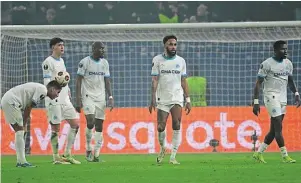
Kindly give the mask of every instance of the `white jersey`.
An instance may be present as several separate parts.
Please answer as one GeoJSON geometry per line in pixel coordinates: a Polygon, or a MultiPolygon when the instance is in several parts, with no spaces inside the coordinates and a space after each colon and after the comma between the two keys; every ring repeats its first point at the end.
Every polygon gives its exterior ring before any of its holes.
{"type": "Polygon", "coordinates": [[[169,105],[170,104],[180,103],[184,102],[183,89],[181,85],[181,80],[182,76],[186,76],[186,64],[185,60],[181,57],[177,55],[170,59],[171,58],[165,58],[163,54],[161,54],[154,57],[152,63],[152,68],[151,75],[154,76],[159,76],[158,83],[157,92],[156,90],[157,103],[169,105]]]}
{"type": "Polygon", "coordinates": [[[12,88],[4,94],[3,98],[7,98],[5,99],[12,104],[17,105],[17,107],[22,109],[23,110],[29,105],[31,104],[36,105],[40,103],[47,95],[47,89],[45,85],[38,83],[30,82],[28,83],[22,84],[14,87],[12,88]]]}
{"type": "Polygon", "coordinates": [[[291,61],[288,59],[284,59],[281,61],[277,61],[272,57],[265,60],[265,61],[261,63],[260,68],[258,74],[259,77],[264,77],[264,83],[263,94],[266,96],[273,96],[278,97],[281,103],[286,103],[287,101],[287,92],[288,76],[292,74],[293,70],[293,66],[291,61]]]}
{"type": "Polygon", "coordinates": [[[83,76],[83,78],[81,88],[81,93],[82,97],[85,96],[89,97],[95,101],[105,101],[105,82],[104,78],[106,77],[110,77],[109,66],[108,61],[105,59],[99,59],[98,61],[94,60],[91,56],[88,56],[81,60],[78,66],[78,69],[77,74],[83,76]]]}
{"type": "MultiPolygon", "coordinates": [[[[57,59],[51,56],[50,56],[46,58],[42,64],[43,74],[43,78],[50,78],[51,80],[55,80],[55,74],[61,71],[66,71],[66,66],[65,68],[64,60],[61,58],[57,59]]],[[[69,94],[68,94],[70,91],[68,84],[67,86],[63,87],[60,93],[59,94],[58,98],[51,100],[51,99],[47,97],[46,100],[46,104],[47,106],[50,102],[52,105],[61,104],[65,104],[69,102],[70,102],[69,94]]]]}

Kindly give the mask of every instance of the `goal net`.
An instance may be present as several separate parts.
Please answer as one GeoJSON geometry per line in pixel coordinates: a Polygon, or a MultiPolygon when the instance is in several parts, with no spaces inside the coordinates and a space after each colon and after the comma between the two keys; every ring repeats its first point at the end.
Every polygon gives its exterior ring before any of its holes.
{"type": "MultiPolygon", "coordinates": [[[[259,64],[267,58],[273,56],[272,44],[277,40],[288,40],[289,57],[294,64],[294,78],[299,89],[301,82],[301,21],[289,22],[202,23],[188,24],[141,24],[129,25],[125,24],[113,25],[68,25],[34,26],[1,26],[1,96],[12,87],[27,82],[36,82],[43,83],[41,62],[52,53],[49,47],[49,40],[54,37],[60,37],[65,40],[65,53],[63,57],[71,77],[70,87],[72,92],[72,101],[75,102],[75,81],[78,64],[81,59],[91,54],[91,44],[95,41],[102,41],[107,45],[106,57],[109,62],[112,79],[112,87],[115,103],[115,110],[107,115],[104,132],[105,140],[103,152],[112,153],[151,153],[158,152],[159,148],[157,141],[156,122],[156,116],[148,114],[147,106],[149,105],[150,95],[152,57],[163,52],[162,38],[166,35],[173,34],[178,37],[178,54],[186,59],[188,76],[192,79],[189,84],[193,101],[200,100],[187,117],[183,112],[182,127],[182,142],[179,152],[212,152],[212,139],[218,140],[217,151],[226,152],[232,152],[251,151],[253,146],[251,136],[255,131],[259,138],[255,146],[263,140],[263,134],[269,130],[269,117],[264,107],[259,119],[253,115],[250,105],[259,64]]],[[[288,114],[286,119],[285,133],[289,150],[300,151],[301,132],[300,113],[292,107],[288,107],[288,114]]],[[[49,143],[42,148],[42,140],[38,138],[39,133],[47,142],[47,124],[44,109],[35,109],[33,113],[32,121],[40,122],[33,125],[33,147],[41,149],[34,151],[38,154],[49,153],[51,149],[49,143]]],[[[77,140],[78,145],[74,147],[76,152],[83,153],[85,140],[84,134],[85,120],[81,118],[81,131],[77,140]]],[[[168,136],[167,140],[168,148],[171,147],[172,128],[170,119],[167,126],[168,136]]],[[[293,105],[293,97],[289,91],[288,105],[293,105]]],[[[277,150],[275,143],[270,150],[277,150]]]]}

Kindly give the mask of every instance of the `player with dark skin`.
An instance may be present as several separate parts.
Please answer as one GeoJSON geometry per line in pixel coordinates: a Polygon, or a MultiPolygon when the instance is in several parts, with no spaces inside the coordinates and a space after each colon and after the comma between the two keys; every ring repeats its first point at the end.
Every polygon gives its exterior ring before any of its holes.
{"type": "MultiPolygon", "coordinates": [[[[182,113],[182,107],[179,105],[175,105],[171,110],[170,112],[172,117],[172,127],[175,131],[180,129],[180,125],[182,113]]],[[[156,111],[156,93],[158,84],[159,76],[153,76],[152,79],[151,103],[149,107],[149,112],[152,113],[152,110],[156,111]]],[[[176,55],[177,41],[174,39],[170,39],[165,43],[164,48],[164,53],[170,58],[175,56],[176,55]]],[[[157,115],[158,127],[158,131],[164,131],[166,126],[166,122],[169,115],[170,114],[166,112],[159,109],[158,108],[157,115]]],[[[182,77],[182,79],[181,84],[184,92],[184,96],[185,98],[189,97],[188,91],[188,87],[186,79],[186,77],[182,77]]],[[[185,109],[187,115],[190,113],[191,109],[191,104],[186,102],[185,109]]]]}
{"type": "MultiPolygon", "coordinates": [[[[264,143],[268,145],[271,144],[274,139],[275,138],[279,148],[285,146],[285,144],[282,132],[282,126],[283,120],[285,115],[283,113],[282,115],[270,118],[270,129],[267,135],[265,136],[264,143]]],[[[287,46],[286,42],[282,41],[277,41],[274,45],[274,55],[275,53],[274,59],[278,61],[280,61],[287,58],[287,46]]],[[[253,99],[258,100],[260,88],[265,79],[264,77],[258,77],[255,86],[254,91],[254,95],[253,99]]],[[[288,77],[288,86],[290,89],[294,94],[298,93],[297,90],[296,86],[294,82],[293,77],[294,76],[290,75],[288,77]]],[[[257,117],[260,113],[260,106],[257,102],[257,104],[253,104],[253,112],[257,117]]],[[[299,94],[295,96],[295,102],[297,109],[300,105],[300,98],[299,94]]],[[[262,162],[265,163],[265,161],[262,162]]]]}
{"type": "MultiPolygon", "coordinates": [[[[92,46],[92,55],[93,59],[98,60],[101,58],[103,58],[105,53],[105,46],[103,43],[99,42],[95,42],[92,46]]],[[[103,126],[103,120],[99,119],[95,119],[95,122],[94,119],[94,115],[88,115],[86,116],[87,124],[88,128],[92,129],[95,125],[95,129],[101,132],[102,132],[103,126]]],[[[83,77],[83,76],[78,75],[77,79],[76,83],[77,81],[76,95],[77,95],[76,99],[77,105],[76,109],[80,114],[80,110],[82,106],[81,99],[81,84],[83,77]]],[[[106,91],[109,96],[112,96],[112,92],[111,87],[110,78],[103,78],[105,79],[105,83],[106,91]]],[[[112,97],[108,102],[108,106],[110,107],[110,111],[112,111],[113,110],[114,102],[112,97]]]]}
{"type": "MultiPolygon", "coordinates": [[[[176,37],[171,35],[172,36],[167,36],[163,39],[167,39],[168,40],[163,40],[164,46],[164,57],[166,57],[166,59],[171,59],[175,57],[177,52],[176,50],[177,48],[177,39],[176,37]]],[[[171,115],[172,119],[172,129],[175,130],[180,130],[180,127],[182,115],[182,108],[179,104],[175,104],[170,110],[171,115]]],[[[158,85],[160,75],[156,75],[158,76],[152,76],[151,98],[149,109],[149,112],[152,113],[152,110],[156,111],[156,93],[158,85]]],[[[167,118],[168,120],[169,113],[158,108],[157,115],[157,123],[158,121],[157,131],[160,133],[164,131],[165,131],[167,118]]],[[[185,76],[181,76],[181,84],[183,91],[185,99],[189,98],[188,85],[185,76]]],[[[185,110],[187,115],[189,114],[191,110],[191,106],[190,101],[187,101],[185,106],[185,110]]],[[[157,163],[158,162],[162,161],[157,159],[157,163]]],[[[177,162],[174,163],[177,164],[177,162]]]]}
{"type": "MultiPolygon", "coordinates": [[[[87,116],[86,114],[87,128],[89,129],[93,129],[95,126],[95,131],[98,132],[102,132],[103,128],[103,119],[97,119],[94,114],[88,114],[87,116]]],[[[105,45],[101,42],[94,42],[92,46],[92,57],[94,60],[98,60],[102,58],[104,58],[105,52],[105,45]]],[[[82,106],[81,95],[82,81],[84,77],[80,75],[77,75],[76,86],[76,102],[77,106],[76,107],[76,111],[80,113],[82,106]]],[[[108,96],[112,96],[111,84],[110,79],[109,77],[104,77],[105,85],[105,89],[108,96]]],[[[113,98],[109,98],[108,103],[109,108],[110,106],[110,111],[114,110],[113,109],[114,103],[113,98]]],[[[86,152],[89,153],[91,152],[86,152]]]]}

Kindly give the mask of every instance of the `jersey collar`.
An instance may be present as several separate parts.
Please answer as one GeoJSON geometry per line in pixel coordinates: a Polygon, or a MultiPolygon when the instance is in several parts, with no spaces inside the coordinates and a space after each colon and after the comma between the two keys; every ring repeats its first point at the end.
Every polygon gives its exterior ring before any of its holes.
{"type": "Polygon", "coordinates": [[[276,62],[280,63],[284,60],[283,59],[277,60],[277,58],[276,57],[272,57],[276,62]]]}
{"type": "Polygon", "coordinates": [[[174,60],[176,57],[176,55],[172,57],[168,57],[164,55],[166,54],[162,53],[163,58],[166,60],[174,60]]]}

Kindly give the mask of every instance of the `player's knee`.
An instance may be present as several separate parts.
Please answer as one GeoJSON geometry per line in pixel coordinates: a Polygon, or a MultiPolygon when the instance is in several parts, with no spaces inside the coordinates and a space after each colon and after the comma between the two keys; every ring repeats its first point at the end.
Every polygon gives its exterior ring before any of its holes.
{"type": "Polygon", "coordinates": [[[95,131],[98,132],[102,132],[103,128],[103,120],[99,119],[96,119],[95,122],[95,131]]]}
{"type": "Polygon", "coordinates": [[[159,132],[163,132],[165,129],[165,124],[163,123],[159,123],[157,127],[157,131],[159,132]]]}
{"type": "Polygon", "coordinates": [[[60,125],[58,124],[52,124],[51,127],[52,132],[59,133],[60,129],[60,125]]]}
{"type": "Polygon", "coordinates": [[[79,129],[79,120],[77,119],[71,119],[73,120],[68,120],[71,128],[75,129],[79,129]]]}
{"type": "Polygon", "coordinates": [[[282,132],[275,132],[275,137],[276,139],[283,138],[282,132]]]}
{"type": "Polygon", "coordinates": [[[172,126],[173,130],[180,130],[180,121],[176,119],[177,120],[172,120],[172,126]]]}
{"type": "Polygon", "coordinates": [[[87,128],[91,130],[92,129],[94,128],[94,124],[92,123],[87,123],[87,128]]]}

